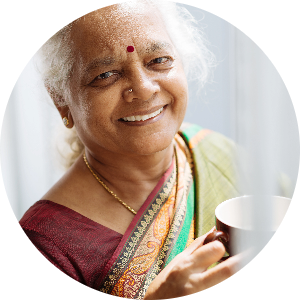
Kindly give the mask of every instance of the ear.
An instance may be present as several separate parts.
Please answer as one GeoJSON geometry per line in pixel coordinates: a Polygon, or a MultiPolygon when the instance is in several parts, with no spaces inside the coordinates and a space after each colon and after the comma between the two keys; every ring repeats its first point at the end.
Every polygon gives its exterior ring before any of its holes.
{"type": "Polygon", "coordinates": [[[74,126],[74,122],[70,111],[68,106],[66,105],[65,104],[65,99],[54,90],[51,86],[46,83],[45,82],[45,86],[56,107],[60,114],[62,118],[62,119],[67,118],[68,122],[67,126],[66,124],[64,125],[68,128],[72,128],[74,126]]]}
{"type": "Polygon", "coordinates": [[[72,115],[69,109],[69,106],[65,105],[67,106],[61,106],[61,107],[56,105],[56,107],[58,110],[60,114],[62,119],[67,118],[68,122],[67,126],[66,124],[64,125],[68,128],[72,128],[74,125],[74,123],[72,115]]]}

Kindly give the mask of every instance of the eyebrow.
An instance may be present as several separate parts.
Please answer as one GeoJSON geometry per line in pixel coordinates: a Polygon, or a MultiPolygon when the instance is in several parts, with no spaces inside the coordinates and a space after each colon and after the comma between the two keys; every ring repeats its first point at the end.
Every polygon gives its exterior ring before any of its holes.
{"type": "Polygon", "coordinates": [[[152,53],[157,51],[162,50],[169,48],[172,48],[170,43],[166,42],[159,41],[151,43],[148,47],[147,45],[146,52],[147,53],[152,53]]]}
{"type": "MultiPolygon", "coordinates": [[[[85,69],[85,73],[89,73],[91,71],[99,68],[100,67],[113,65],[117,61],[115,58],[108,56],[109,57],[101,58],[97,58],[90,62],[85,69]]],[[[172,48],[171,44],[167,42],[157,41],[152,43],[151,43],[146,47],[145,52],[149,54],[158,51],[169,48],[172,48]]]]}
{"type": "Polygon", "coordinates": [[[85,70],[85,73],[87,73],[92,70],[96,69],[102,66],[108,66],[113,65],[116,61],[116,59],[112,57],[106,57],[104,58],[97,58],[90,62],[87,66],[85,70]]]}

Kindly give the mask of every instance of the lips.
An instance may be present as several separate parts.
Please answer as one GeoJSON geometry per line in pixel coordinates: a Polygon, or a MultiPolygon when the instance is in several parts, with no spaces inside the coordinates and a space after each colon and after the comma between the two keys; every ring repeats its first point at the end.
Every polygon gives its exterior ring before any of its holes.
{"type": "Polygon", "coordinates": [[[163,111],[164,107],[162,107],[153,112],[148,114],[138,115],[134,115],[127,117],[121,118],[122,121],[129,122],[141,121],[145,121],[152,118],[156,117],[158,115],[163,111]]]}
{"type": "Polygon", "coordinates": [[[122,118],[122,120],[129,122],[140,121],[144,121],[154,117],[158,115],[163,111],[163,107],[159,109],[152,113],[144,115],[139,115],[133,116],[122,118]]]}

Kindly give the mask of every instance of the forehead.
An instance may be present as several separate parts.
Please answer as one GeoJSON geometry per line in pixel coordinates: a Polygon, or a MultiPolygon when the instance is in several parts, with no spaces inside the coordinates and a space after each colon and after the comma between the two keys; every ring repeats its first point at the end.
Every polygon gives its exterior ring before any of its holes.
{"type": "Polygon", "coordinates": [[[101,49],[104,53],[105,50],[114,51],[119,47],[124,47],[133,44],[137,46],[151,42],[151,40],[156,40],[160,42],[170,42],[165,26],[158,10],[154,7],[148,4],[132,6],[127,6],[123,4],[116,4],[90,13],[75,21],[72,26],[71,33],[72,46],[77,50],[90,53],[97,49],[97,53],[101,49]]]}

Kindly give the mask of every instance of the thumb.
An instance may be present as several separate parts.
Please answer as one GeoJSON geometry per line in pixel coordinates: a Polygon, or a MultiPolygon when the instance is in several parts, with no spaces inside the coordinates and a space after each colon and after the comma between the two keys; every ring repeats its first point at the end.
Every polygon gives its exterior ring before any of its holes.
{"type": "Polygon", "coordinates": [[[191,254],[197,249],[202,246],[203,246],[203,243],[207,235],[216,230],[215,225],[210,231],[200,237],[196,238],[194,242],[190,243],[192,244],[186,248],[182,253],[186,253],[184,254],[189,255],[191,254]]]}

